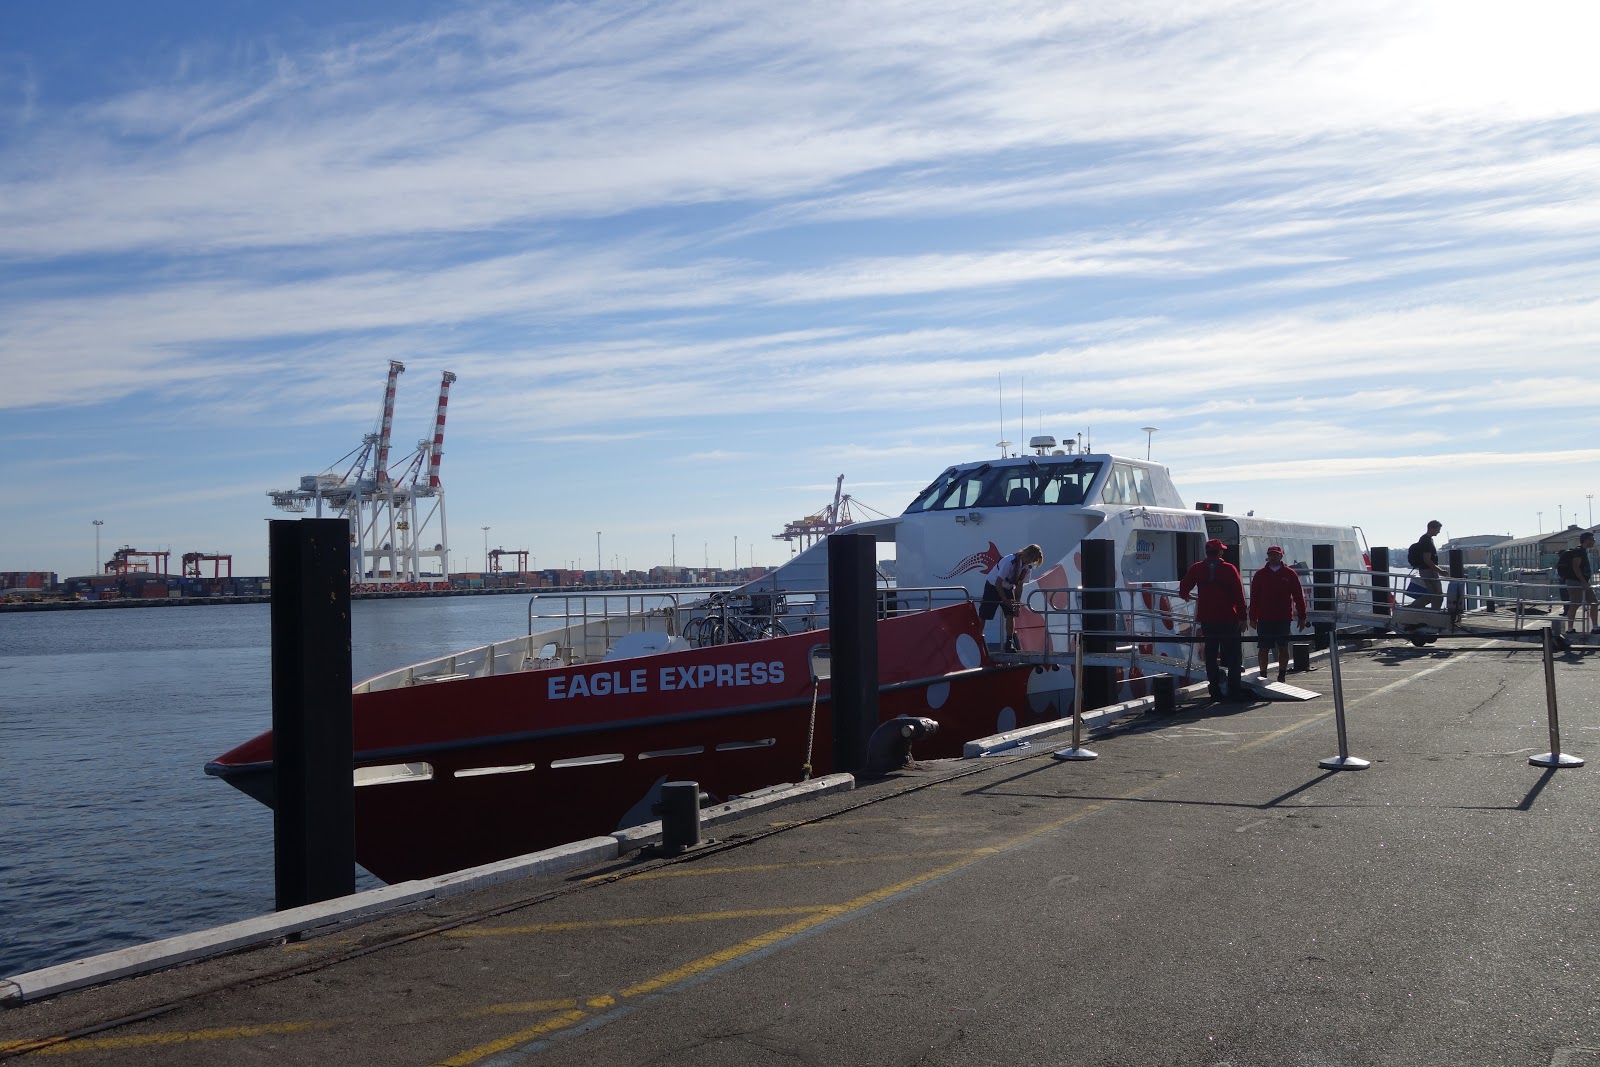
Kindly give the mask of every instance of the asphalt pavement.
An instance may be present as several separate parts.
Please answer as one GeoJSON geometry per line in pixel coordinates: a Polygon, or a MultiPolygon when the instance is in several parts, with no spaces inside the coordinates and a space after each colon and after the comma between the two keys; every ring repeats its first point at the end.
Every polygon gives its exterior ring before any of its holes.
{"type": "Polygon", "coordinates": [[[1216,705],[1185,698],[1174,716],[1141,716],[1092,741],[1096,761],[1056,762],[1047,744],[975,760],[939,762],[716,828],[708,846],[673,859],[638,856],[557,876],[532,877],[299,942],[266,947],[0,1011],[0,1056],[89,1064],[291,1064],[852,1065],[1097,1064],[1298,1067],[1369,1064],[1600,1067],[1600,814],[1600,661],[1580,649],[1555,660],[1562,747],[1590,764],[1543,770],[1528,759],[1551,750],[1543,664],[1536,648],[1468,637],[1420,649],[1392,642],[1341,657],[1349,753],[1372,761],[1364,771],[1321,768],[1337,751],[1327,663],[1290,681],[1325,695],[1312,701],[1216,705]]]}

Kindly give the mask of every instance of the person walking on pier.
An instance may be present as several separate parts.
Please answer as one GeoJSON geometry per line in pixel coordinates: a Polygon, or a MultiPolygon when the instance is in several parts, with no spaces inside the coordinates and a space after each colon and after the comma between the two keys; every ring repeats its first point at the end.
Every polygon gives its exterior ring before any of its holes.
{"type": "Polygon", "coordinates": [[[1242,700],[1242,629],[1249,619],[1241,577],[1237,568],[1223,558],[1225,544],[1214,538],[1206,542],[1206,559],[1194,563],[1180,582],[1179,591],[1184,600],[1196,600],[1195,620],[1199,624],[1204,643],[1206,666],[1210,694],[1214,700],[1242,700]]]}
{"type": "Polygon", "coordinates": [[[1002,558],[996,566],[992,576],[986,583],[980,607],[980,616],[986,622],[994,617],[997,609],[1004,614],[1005,639],[1004,650],[1013,653],[1021,650],[1015,630],[1017,613],[1020,609],[1021,591],[1031,576],[1033,568],[1043,562],[1043,550],[1036,544],[1031,544],[1002,558]]]}
{"type": "Polygon", "coordinates": [[[1558,555],[1557,570],[1564,583],[1566,604],[1565,615],[1569,632],[1578,624],[1579,609],[1584,609],[1591,633],[1600,633],[1600,608],[1593,586],[1593,572],[1589,551],[1596,545],[1593,531],[1585,531],[1579,535],[1578,547],[1564,551],[1558,555]]]}
{"type": "Polygon", "coordinates": [[[1441,609],[1444,601],[1442,580],[1443,575],[1434,538],[1442,529],[1442,523],[1438,520],[1432,520],[1428,523],[1426,532],[1408,550],[1407,563],[1418,571],[1418,576],[1409,586],[1406,592],[1414,598],[1408,607],[1420,609],[1441,609]]]}
{"type": "Polygon", "coordinates": [[[1256,628],[1258,639],[1258,665],[1261,676],[1266,678],[1270,644],[1276,647],[1278,664],[1277,681],[1282,682],[1286,680],[1291,622],[1297,620],[1302,631],[1307,623],[1307,607],[1300,579],[1296,571],[1283,563],[1283,549],[1277,545],[1267,548],[1267,563],[1252,576],[1249,600],[1249,621],[1256,628]]]}

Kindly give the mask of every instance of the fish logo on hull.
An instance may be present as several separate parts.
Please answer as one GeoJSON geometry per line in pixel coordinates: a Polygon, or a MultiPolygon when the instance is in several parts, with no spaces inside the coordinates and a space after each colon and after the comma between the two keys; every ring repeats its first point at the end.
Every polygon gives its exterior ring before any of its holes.
{"type": "Polygon", "coordinates": [[[952,571],[936,576],[942,579],[947,579],[976,570],[986,574],[999,564],[1002,555],[995,543],[990,541],[987,549],[973,553],[960,560],[952,571]]]}

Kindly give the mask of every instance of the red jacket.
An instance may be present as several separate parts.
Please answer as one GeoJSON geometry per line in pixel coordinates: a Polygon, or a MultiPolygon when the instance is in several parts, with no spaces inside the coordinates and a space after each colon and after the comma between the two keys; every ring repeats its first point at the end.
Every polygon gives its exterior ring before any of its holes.
{"type": "Polygon", "coordinates": [[[1242,625],[1249,621],[1241,577],[1236,567],[1219,557],[1209,557],[1193,564],[1180,582],[1179,591],[1184,600],[1197,600],[1195,619],[1198,623],[1237,623],[1242,625]]]}
{"type": "Polygon", "coordinates": [[[1300,579],[1296,571],[1287,565],[1281,565],[1275,573],[1270,567],[1264,566],[1253,575],[1250,590],[1249,619],[1252,624],[1262,621],[1292,621],[1296,619],[1303,625],[1307,617],[1307,608],[1300,579]]]}

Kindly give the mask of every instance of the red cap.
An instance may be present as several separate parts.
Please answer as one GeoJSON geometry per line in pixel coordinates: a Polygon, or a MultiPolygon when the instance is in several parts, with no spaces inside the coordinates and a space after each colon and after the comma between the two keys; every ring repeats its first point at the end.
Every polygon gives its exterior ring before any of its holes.
{"type": "Polygon", "coordinates": [[[1283,555],[1283,549],[1279,546],[1270,546],[1265,550],[1269,554],[1276,554],[1283,555]]]}
{"type": "Polygon", "coordinates": [[[1206,542],[1205,548],[1207,555],[1220,554],[1226,549],[1224,543],[1219,539],[1212,538],[1206,542]]]}

